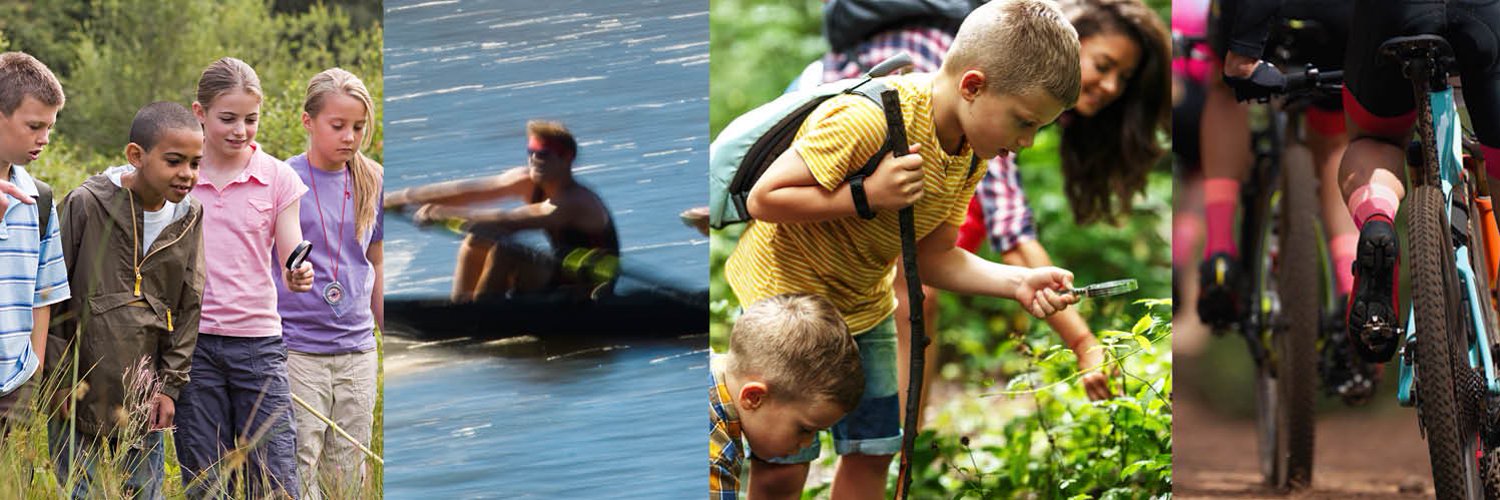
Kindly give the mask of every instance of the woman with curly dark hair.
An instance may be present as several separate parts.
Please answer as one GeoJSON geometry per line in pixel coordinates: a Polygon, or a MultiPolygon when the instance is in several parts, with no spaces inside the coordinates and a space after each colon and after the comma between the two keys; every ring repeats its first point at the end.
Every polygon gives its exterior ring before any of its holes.
{"type": "MultiPolygon", "coordinates": [[[[1169,33],[1159,15],[1139,0],[1071,0],[1062,4],[1080,37],[1082,92],[1074,108],[1059,118],[1062,139],[1059,151],[1067,196],[1077,223],[1111,222],[1131,210],[1133,197],[1145,189],[1148,173],[1166,152],[1161,136],[1170,133],[1171,106],[1169,78],[1171,53],[1169,33]]],[[[993,159],[970,205],[957,245],[974,252],[985,238],[1006,264],[1034,267],[1052,265],[1048,253],[1037,240],[1031,213],[1021,186],[1014,154],[993,159]]],[[[1087,373],[1080,379],[1091,399],[1102,399],[1111,396],[1107,375],[1098,371],[1088,372],[1103,363],[1102,351],[1089,349],[1098,342],[1075,308],[1048,318],[1048,323],[1079,358],[1079,369],[1087,373]]],[[[898,314],[905,311],[905,295],[898,293],[898,314]]],[[[935,302],[923,305],[926,311],[935,312],[935,302]]],[[[895,289],[905,291],[904,282],[895,289]]]]}

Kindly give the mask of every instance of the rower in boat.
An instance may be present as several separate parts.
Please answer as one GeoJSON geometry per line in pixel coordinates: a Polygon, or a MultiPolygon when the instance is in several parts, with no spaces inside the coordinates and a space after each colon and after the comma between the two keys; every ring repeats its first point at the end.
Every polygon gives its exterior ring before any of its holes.
{"type": "Polygon", "coordinates": [[[458,220],[467,231],[455,266],[452,302],[467,302],[488,297],[501,297],[512,291],[525,292],[563,289],[583,296],[607,289],[613,282],[618,267],[619,245],[614,223],[601,198],[589,188],[575,182],[571,170],[578,149],[575,138],[560,122],[532,121],[527,124],[529,166],[517,168],[486,178],[437,183],[390,193],[384,200],[388,211],[419,207],[412,218],[419,224],[458,220]],[[527,230],[543,230],[553,248],[550,254],[503,242],[512,233],[527,230]],[[471,204],[517,198],[526,202],[517,208],[480,208],[471,204]]]}

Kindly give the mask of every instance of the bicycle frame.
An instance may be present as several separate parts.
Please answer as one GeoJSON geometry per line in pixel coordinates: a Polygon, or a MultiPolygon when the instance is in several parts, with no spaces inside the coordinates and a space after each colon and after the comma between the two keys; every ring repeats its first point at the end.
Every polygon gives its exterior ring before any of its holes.
{"type": "MultiPolygon", "coordinates": [[[[1432,114],[1432,128],[1439,160],[1438,179],[1450,222],[1480,215],[1468,214],[1466,206],[1460,207],[1471,196],[1462,177],[1462,132],[1452,86],[1446,86],[1440,90],[1429,89],[1427,97],[1432,114]],[[1458,199],[1458,189],[1463,189],[1466,196],[1458,199]]],[[[1454,256],[1464,304],[1468,308],[1471,331],[1476,338],[1470,343],[1468,360],[1471,368],[1483,367],[1487,392],[1491,395],[1500,395],[1500,380],[1496,377],[1490,343],[1487,338],[1489,328],[1479,307],[1489,302],[1489,290],[1478,290],[1469,245],[1478,243],[1484,246],[1483,235],[1472,235],[1467,241],[1455,241],[1454,256]]],[[[1418,335],[1411,303],[1407,303],[1406,344],[1399,356],[1398,400],[1402,406],[1415,406],[1413,387],[1415,368],[1410,348],[1417,340],[1418,335]]],[[[1492,246],[1498,242],[1487,242],[1492,246]]]]}

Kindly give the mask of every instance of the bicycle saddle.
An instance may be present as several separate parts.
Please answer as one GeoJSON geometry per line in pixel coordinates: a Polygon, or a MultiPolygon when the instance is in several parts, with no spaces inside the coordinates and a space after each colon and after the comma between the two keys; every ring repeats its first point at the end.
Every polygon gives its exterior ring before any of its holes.
{"type": "MultiPolygon", "coordinates": [[[[1436,66],[1429,66],[1429,71],[1435,70],[1432,74],[1446,76],[1447,68],[1451,67],[1455,61],[1453,50],[1445,38],[1429,34],[1419,35],[1394,37],[1381,44],[1379,51],[1383,56],[1394,59],[1402,65],[1404,73],[1413,70],[1412,63],[1419,61],[1432,61],[1436,66]]],[[[1417,75],[1408,75],[1409,78],[1417,75]]]]}

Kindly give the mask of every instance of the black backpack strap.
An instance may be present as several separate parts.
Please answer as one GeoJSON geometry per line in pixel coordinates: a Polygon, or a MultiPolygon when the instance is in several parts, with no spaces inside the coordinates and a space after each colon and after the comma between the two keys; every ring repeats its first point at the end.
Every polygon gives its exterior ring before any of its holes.
{"type": "MultiPolygon", "coordinates": [[[[893,151],[894,137],[890,131],[892,127],[888,122],[886,138],[878,150],[856,171],[847,176],[845,180],[850,184],[856,210],[859,216],[865,219],[873,219],[877,214],[869,207],[863,184],[863,180],[874,173],[880,162],[885,156],[893,151]]],[[[883,114],[888,116],[891,112],[886,107],[883,96],[886,92],[895,95],[895,90],[891,89],[882,82],[867,76],[863,81],[845,90],[843,94],[858,95],[874,102],[881,110],[883,114]]],[[[900,113],[898,100],[898,108],[895,112],[899,121],[900,113]]]]}
{"type": "Polygon", "coordinates": [[[980,158],[976,154],[972,156],[970,165],[967,173],[965,177],[966,180],[973,176],[977,169],[980,162],[980,158]]]}
{"type": "Polygon", "coordinates": [[[874,155],[872,155],[860,169],[849,177],[852,178],[856,177],[867,177],[874,173],[878,165],[885,155],[892,152],[892,147],[891,140],[888,138],[877,151],[874,155]]]}
{"type": "MultiPolygon", "coordinates": [[[[882,94],[886,91],[892,89],[879,80],[867,79],[865,81],[845,91],[846,94],[858,95],[867,98],[881,108],[882,113],[885,113],[885,104],[882,100],[882,94]]],[[[855,177],[867,177],[873,173],[884,156],[892,152],[892,136],[888,131],[884,142],[875,154],[871,156],[859,170],[849,176],[849,180],[855,177]]]]}
{"type": "Polygon", "coordinates": [[[33,181],[39,196],[35,198],[39,215],[38,223],[39,225],[39,238],[44,239],[48,236],[50,228],[49,225],[53,207],[53,192],[50,186],[44,182],[33,177],[33,181]]]}

